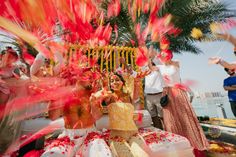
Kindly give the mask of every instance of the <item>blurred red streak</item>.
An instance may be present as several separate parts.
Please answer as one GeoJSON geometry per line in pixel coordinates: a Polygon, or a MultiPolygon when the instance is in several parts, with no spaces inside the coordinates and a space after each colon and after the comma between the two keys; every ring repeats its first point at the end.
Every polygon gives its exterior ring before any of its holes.
{"type": "Polygon", "coordinates": [[[5,110],[4,107],[1,107],[0,110],[0,120],[4,115],[8,115],[10,113],[14,112],[19,111],[26,108],[30,103],[32,107],[39,104],[36,103],[40,102],[53,100],[57,100],[57,99],[65,97],[65,98],[73,95],[73,88],[72,86],[68,86],[66,87],[61,87],[52,91],[47,91],[43,93],[38,94],[33,96],[29,96],[16,98],[7,103],[6,106],[10,106],[11,108],[11,110],[5,110]]]}

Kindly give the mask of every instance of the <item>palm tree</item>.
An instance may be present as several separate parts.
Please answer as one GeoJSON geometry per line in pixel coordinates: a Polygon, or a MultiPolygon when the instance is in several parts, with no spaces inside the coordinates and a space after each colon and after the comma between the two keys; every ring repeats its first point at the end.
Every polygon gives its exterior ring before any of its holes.
{"type": "MultiPolygon", "coordinates": [[[[216,0],[207,0],[209,1],[201,0],[166,0],[164,5],[158,12],[158,16],[162,17],[169,13],[173,16],[172,21],[176,27],[183,31],[176,37],[168,35],[167,36],[171,43],[170,48],[174,53],[180,53],[184,51],[193,53],[198,54],[202,52],[199,48],[194,45],[194,41],[198,41],[190,36],[191,32],[194,27],[199,29],[203,32],[204,36],[199,41],[212,40],[218,40],[211,33],[209,25],[214,22],[225,22],[228,18],[235,17],[235,11],[227,9],[227,4],[220,2],[216,0]]],[[[127,3],[122,3],[121,12],[117,17],[112,17],[105,22],[110,22],[114,27],[115,23],[118,27],[118,32],[119,34],[116,43],[117,44],[121,45],[125,43],[126,46],[132,46],[131,40],[132,40],[136,43],[133,46],[138,46],[137,39],[135,32],[134,25],[139,21],[144,28],[147,24],[150,12],[146,14],[142,13],[133,23],[132,19],[128,13],[127,3]]],[[[145,44],[148,45],[153,44],[157,48],[159,48],[159,43],[157,42],[152,43],[148,37],[145,44]]],[[[115,36],[115,33],[113,33],[113,40],[115,36]]],[[[104,5],[105,7],[108,5],[104,5]]]]}

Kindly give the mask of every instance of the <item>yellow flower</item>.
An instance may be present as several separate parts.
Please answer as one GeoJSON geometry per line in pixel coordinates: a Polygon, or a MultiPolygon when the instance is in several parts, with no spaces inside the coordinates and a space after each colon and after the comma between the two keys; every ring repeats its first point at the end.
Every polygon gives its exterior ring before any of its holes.
{"type": "Polygon", "coordinates": [[[221,27],[220,29],[220,24],[215,22],[213,23],[211,23],[210,26],[209,26],[212,33],[213,34],[214,34],[220,31],[221,27]]]}
{"type": "Polygon", "coordinates": [[[170,23],[172,19],[172,15],[170,14],[166,16],[164,23],[165,26],[168,26],[170,23]]]}
{"type": "Polygon", "coordinates": [[[200,39],[203,35],[202,31],[201,30],[197,28],[193,28],[191,32],[191,37],[192,37],[196,39],[200,39]]]}

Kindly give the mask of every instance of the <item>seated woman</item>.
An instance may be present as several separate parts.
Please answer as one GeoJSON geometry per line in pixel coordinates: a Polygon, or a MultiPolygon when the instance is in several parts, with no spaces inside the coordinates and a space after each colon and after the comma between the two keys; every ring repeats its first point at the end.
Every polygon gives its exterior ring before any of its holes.
{"type": "MultiPolygon", "coordinates": [[[[98,105],[105,100],[106,104],[108,104],[107,109],[108,107],[109,124],[109,128],[111,129],[108,142],[110,146],[113,156],[119,156],[123,157],[134,156],[148,156],[148,154],[141,148],[143,147],[138,147],[137,151],[132,150],[132,144],[134,140],[134,138],[139,138],[139,136],[136,136],[138,132],[138,129],[135,124],[133,118],[134,108],[132,104],[131,105],[131,100],[130,96],[122,91],[122,89],[125,84],[123,77],[118,74],[115,74],[111,76],[110,83],[110,89],[114,92],[108,91],[101,91],[93,95],[91,99],[93,102],[91,103],[98,103],[98,105]]],[[[144,144],[144,140],[140,140],[140,145],[144,144]]],[[[103,109],[106,108],[103,105],[103,109]]]]}
{"type": "Polygon", "coordinates": [[[185,157],[189,157],[193,156],[192,149],[187,139],[183,137],[155,129],[138,129],[134,122],[133,118],[134,108],[131,102],[130,96],[128,94],[124,93],[122,89],[125,84],[124,80],[121,75],[117,74],[112,74],[110,81],[110,89],[113,91],[100,91],[97,93],[92,95],[92,99],[93,103],[97,103],[99,106],[105,100],[108,105],[109,127],[110,131],[106,131],[103,135],[109,144],[112,152],[113,156],[129,157],[136,156],[156,156],[158,153],[158,156],[179,155],[182,153],[181,156],[185,157]]]}
{"type": "MultiPolygon", "coordinates": [[[[96,110],[89,101],[90,96],[93,91],[93,80],[94,73],[89,69],[84,69],[79,77],[76,77],[75,80],[70,80],[70,84],[77,86],[73,98],[65,103],[61,104],[61,108],[58,108],[60,104],[60,100],[57,102],[52,102],[50,105],[49,118],[54,119],[58,118],[62,115],[64,119],[65,123],[65,128],[62,134],[55,140],[46,144],[45,151],[42,155],[42,157],[54,157],[52,156],[59,157],[74,156],[76,155],[90,157],[88,156],[94,157],[92,156],[108,157],[112,155],[109,148],[105,142],[100,136],[102,136],[95,130],[94,123],[97,118],[96,113],[95,115],[94,110],[96,110]],[[76,85],[73,83],[75,81],[76,85]]],[[[63,97],[61,101],[62,101],[67,98],[63,97]]],[[[67,72],[72,71],[69,68],[67,72]]]]}

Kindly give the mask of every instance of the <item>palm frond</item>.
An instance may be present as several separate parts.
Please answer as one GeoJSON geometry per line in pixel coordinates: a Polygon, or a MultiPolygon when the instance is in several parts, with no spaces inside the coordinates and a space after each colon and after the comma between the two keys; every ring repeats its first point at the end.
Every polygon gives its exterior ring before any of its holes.
{"type": "Polygon", "coordinates": [[[217,40],[214,35],[212,35],[210,30],[209,25],[214,22],[225,22],[228,18],[235,17],[235,11],[227,9],[227,4],[218,1],[212,0],[204,1],[206,0],[168,0],[165,5],[162,9],[160,14],[169,13],[173,15],[173,19],[172,21],[176,26],[182,30],[181,35],[177,36],[175,40],[171,39],[171,47],[173,52],[186,51],[191,52],[196,54],[201,53],[200,49],[193,45],[192,42],[198,41],[190,36],[192,29],[195,27],[201,30],[205,34],[201,41],[212,41],[217,40]]]}
{"type": "MultiPolygon", "coordinates": [[[[117,17],[113,17],[108,20],[108,21],[112,26],[117,25],[118,27],[118,36],[117,40],[115,44],[128,46],[132,46],[131,40],[133,40],[135,43],[134,47],[138,45],[138,41],[136,36],[134,28],[134,24],[131,17],[129,16],[127,8],[124,8],[126,7],[122,5],[120,13],[117,17]]],[[[110,42],[113,42],[115,36],[114,31],[112,37],[113,40],[110,42]]]]}
{"type": "MultiPolygon", "coordinates": [[[[192,43],[199,41],[199,40],[195,39],[190,36],[192,29],[195,27],[199,29],[203,32],[204,36],[200,40],[201,41],[212,41],[217,40],[214,35],[212,35],[209,25],[214,22],[224,22],[228,19],[236,16],[235,11],[227,9],[228,5],[217,0],[166,0],[163,6],[158,12],[158,16],[161,17],[165,16],[166,14],[170,14],[173,16],[172,21],[176,27],[182,30],[182,31],[177,37],[169,36],[168,37],[171,42],[170,48],[173,52],[180,53],[183,51],[198,54],[203,52],[192,43]]],[[[114,44],[123,45],[129,46],[131,45],[130,41],[133,40],[136,44],[133,46],[138,46],[138,43],[134,28],[137,23],[141,23],[141,28],[142,30],[146,27],[150,17],[150,13],[145,14],[141,13],[136,19],[136,21],[132,21],[132,19],[128,13],[127,5],[128,6],[127,0],[124,1],[122,1],[122,8],[120,14],[116,17],[107,20],[107,22],[110,22],[114,27],[115,23],[118,27],[118,41],[114,44]]],[[[159,48],[159,43],[152,43],[149,36],[146,41],[146,45],[153,45],[157,48],[159,48]]],[[[104,5],[103,3],[104,11],[106,11],[109,1],[105,0],[104,5]]],[[[114,31],[112,35],[112,39],[114,42],[115,36],[114,31]]]]}
{"type": "Polygon", "coordinates": [[[175,43],[176,44],[171,44],[170,47],[171,50],[176,53],[180,53],[187,52],[195,54],[200,54],[203,52],[193,43],[195,42],[190,42],[186,40],[184,40],[180,38],[172,38],[170,39],[171,43],[175,43]]]}

